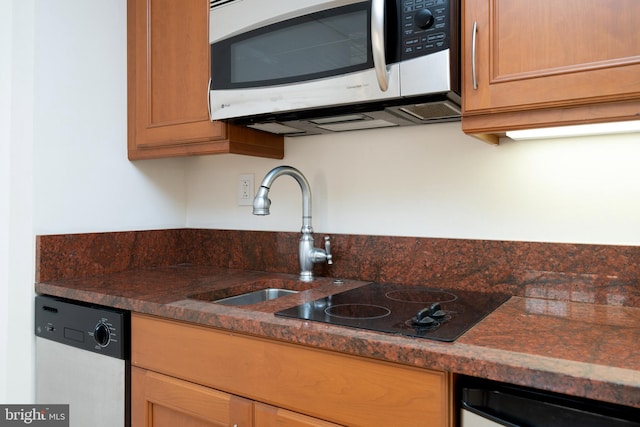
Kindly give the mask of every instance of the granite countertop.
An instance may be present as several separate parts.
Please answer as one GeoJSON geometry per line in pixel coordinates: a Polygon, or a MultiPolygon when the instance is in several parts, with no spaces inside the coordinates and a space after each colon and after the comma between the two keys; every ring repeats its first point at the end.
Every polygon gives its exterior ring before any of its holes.
{"type": "Polygon", "coordinates": [[[192,296],[257,281],[289,281],[297,279],[295,275],[196,265],[177,265],[147,269],[137,269],[89,277],[54,280],[35,283],[36,292],[130,310],[237,332],[413,366],[464,374],[626,405],[640,408],[640,308],[514,296],[453,343],[407,337],[274,316],[276,311],[369,283],[363,281],[345,280],[343,284],[335,284],[332,278],[317,278],[311,289],[270,301],[245,307],[223,306],[192,298],[192,296]]]}

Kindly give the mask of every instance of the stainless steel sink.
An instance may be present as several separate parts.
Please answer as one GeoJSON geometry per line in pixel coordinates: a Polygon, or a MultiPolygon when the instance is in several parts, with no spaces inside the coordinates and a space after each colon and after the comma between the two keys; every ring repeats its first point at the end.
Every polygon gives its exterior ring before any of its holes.
{"type": "Polygon", "coordinates": [[[272,300],[278,298],[293,294],[310,289],[316,286],[316,282],[304,282],[293,279],[275,277],[255,280],[247,282],[242,282],[226,287],[190,295],[187,298],[218,304],[233,306],[246,306],[272,300]]]}
{"type": "Polygon", "coordinates": [[[286,289],[274,288],[268,288],[224,298],[212,301],[212,302],[225,305],[240,306],[249,305],[271,300],[284,296],[297,293],[298,291],[286,289]]]}

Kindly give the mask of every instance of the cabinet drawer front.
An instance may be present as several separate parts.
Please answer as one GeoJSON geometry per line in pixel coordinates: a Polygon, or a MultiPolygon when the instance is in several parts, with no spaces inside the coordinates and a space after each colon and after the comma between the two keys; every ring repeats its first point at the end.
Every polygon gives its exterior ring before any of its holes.
{"type": "Polygon", "coordinates": [[[139,315],[132,315],[132,364],[251,399],[332,422],[354,426],[397,426],[422,425],[427,421],[432,426],[446,426],[448,422],[448,378],[445,373],[413,368],[237,334],[194,325],[139,315]]]}

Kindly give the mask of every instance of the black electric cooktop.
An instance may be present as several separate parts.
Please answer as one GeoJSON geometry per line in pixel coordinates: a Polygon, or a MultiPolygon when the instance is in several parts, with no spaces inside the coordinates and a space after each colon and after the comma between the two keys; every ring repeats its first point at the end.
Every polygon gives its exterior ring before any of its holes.
{"type": "Polygon", "coordinates": [[[472,291],[435,289],[427,287],[371,283],[364,286],[339,293],[275,313],[278,316],[295,318],[376,331],[450,342],[455,340],[507,300],[509,296],[504,294],[476,292],[472,291]]]}

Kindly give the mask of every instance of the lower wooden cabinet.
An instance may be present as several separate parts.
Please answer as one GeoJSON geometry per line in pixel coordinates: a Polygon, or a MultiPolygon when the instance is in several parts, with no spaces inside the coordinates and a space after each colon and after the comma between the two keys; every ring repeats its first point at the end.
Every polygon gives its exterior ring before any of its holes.
{"type": "Polygon", "coordinates": [[[252,426],[253,412],[253,406],[250,400],[235,396],[185,381],[136,367],[132,367],[131,373],[132,395],[132,427],[165,427],[188,426],[193,427],[218,426],[222,427],[231,426],[252,426]]]}
{"type": "Polygon", "coordinates": [[[132,314],[132,417],[134,427],[187,426],[307,426],[329,427],[338,425],[372,427],[427,425],[441,427],[450,427],[452,423],[450,374],[443,372],[415,368],[296,345],[144,315],[132,314]]]}
{"type": "Polygon", "coordinates": [[[340,427],[339,425],[280,408],[250,400],[144,369],[132,367],[132,425],[148,427],[174,427],[178,426],[201,427],[226,426],[243,427],[257,426],[262,427],[340,427]]]}

